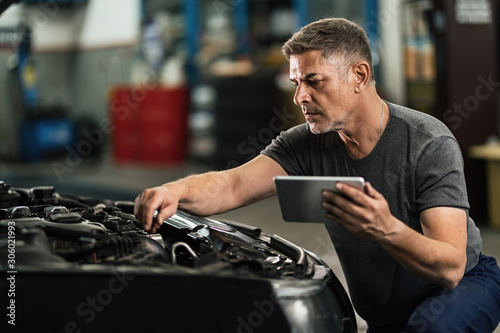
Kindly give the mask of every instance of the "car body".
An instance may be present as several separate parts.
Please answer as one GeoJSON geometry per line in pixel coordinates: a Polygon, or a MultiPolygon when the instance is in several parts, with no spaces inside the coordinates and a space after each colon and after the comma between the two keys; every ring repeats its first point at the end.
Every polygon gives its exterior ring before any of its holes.
{"type": "Polygon", "coordinates": [[[269,235],[254,227],[230,221],[199,217],[180,211],[165,221],[157,234],[150,234],[143,230],[133,214],[134,203],[58,194],[53,187],[14,188],[0,181],[0,227],[1,307],[8,310],[0,327],[21,332],[323,332],[357,332],[355,315],[348,296],[332,270],[316,255],[276,235],[269,235]]]}

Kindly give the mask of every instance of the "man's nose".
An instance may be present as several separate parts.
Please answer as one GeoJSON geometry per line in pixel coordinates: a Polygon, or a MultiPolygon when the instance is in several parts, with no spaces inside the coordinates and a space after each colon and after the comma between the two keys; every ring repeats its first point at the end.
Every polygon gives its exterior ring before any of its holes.
{"type": "Polygon", "coordinates": [[[308,90],[306,86],[302,84],[298,84],[300,85],[297,85],[293,100],[295,105],[302,105],[311,102],[311,97],[308,90]]]}

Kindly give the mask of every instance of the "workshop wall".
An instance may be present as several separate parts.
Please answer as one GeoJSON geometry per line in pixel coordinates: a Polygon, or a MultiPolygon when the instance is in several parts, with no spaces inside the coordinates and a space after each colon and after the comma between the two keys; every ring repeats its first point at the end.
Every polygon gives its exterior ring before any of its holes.
{"type": "MultiPolygon", "coordinates": [[[[74,121],[89,123],[97,123],[108,114],[107,92],[110,85],[129,80],[130,70],[130,62],[139,38],[140,0],[106,0],[108,1],[50,2],[23,3],[11,6],[0,18],[0,29],[15,29],[27,25],[31,31],[31,45],[28,56],[33,67],[36,80],[34,89],[37,93],[38,104],[48,113],[55,109],[74,121]]],[[[26,116],[20,108],[20,94],[18,90],[18,78],[16,74],[16,58],[20,50],[14,44],[4,43],[0,47],[0,76],[0,158],[7,160],[17,159],[19,154],[19,136],[18,129],[26,116]]]]}

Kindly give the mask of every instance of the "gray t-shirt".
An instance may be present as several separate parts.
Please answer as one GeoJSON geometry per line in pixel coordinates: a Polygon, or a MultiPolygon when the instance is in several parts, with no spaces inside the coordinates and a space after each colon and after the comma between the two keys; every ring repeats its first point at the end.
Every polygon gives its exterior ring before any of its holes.
{"type": "MultiPolygon", "coordinates": [[[[394,104],[389,103],[390,117],[385,131],[376,146],[369,155],[361,159],[354,159],[348,155],[343,142],[337,133],[312,134],[307,124],[302,124],[280,134],[262,153],[274,159],[291,175],[340,176],[361,176],[385,197],[394,216],[418,232],[423,233],[418,216],[423,210],[439,206],[456,207],[468,211],[469,207],[465,183],[461,150],[455,138],[444,124],[432,116],[394,104]]],[[[441,290],[438,285],[419,278],[408,272],[376,242],[362,239],[351,234],[339,223],[331,222],[326,226],[340,260],[348,285],[352,301],[358,313],[368,322],[381,325],[406,321],[416,306],[431,293],[441,290]]],[[[469,216],[468,221],[467,272],[477,264],[482,245],[480,234],[473,220],[469,216]]]]}

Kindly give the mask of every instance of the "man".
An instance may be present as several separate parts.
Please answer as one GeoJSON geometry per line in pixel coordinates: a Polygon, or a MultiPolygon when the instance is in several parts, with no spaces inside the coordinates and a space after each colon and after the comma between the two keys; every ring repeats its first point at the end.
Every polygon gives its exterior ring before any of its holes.
{"type": "Polygon", "coordinates": [[[284,44],[283,51],[290,63],[290,80],[296,87],[294,102],[301,107],[307,123],[282,133],[256,158],[235,169],[192,176],[145,191],[136,200],[136,214],[147,231],[156,232],[164,220],[180,209],[199,215],[212,215],[246,205],[275,194],[273,177],[280,175],[363,176],[367,181],[365,192],[343,184],[336,187],[340,194],[324,190],[322,206],[331,222],[326,226],[341,262],[355,309],[368,322],[369,332],[493,332],[500,319],[500,272],[495,259],[482,255],[479,231],[468,214],[468,204],[461,152],[457,142],[446,126],[431,116],[383,101],[376,92],[368,40],[364,31],[352,22],[342,19],[323,19],[305,26],[284,44]],[[156,209],[159,216],[153,218],[156,209]]]}

